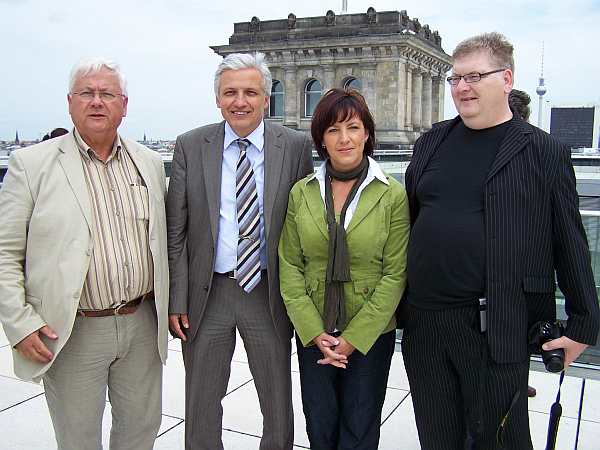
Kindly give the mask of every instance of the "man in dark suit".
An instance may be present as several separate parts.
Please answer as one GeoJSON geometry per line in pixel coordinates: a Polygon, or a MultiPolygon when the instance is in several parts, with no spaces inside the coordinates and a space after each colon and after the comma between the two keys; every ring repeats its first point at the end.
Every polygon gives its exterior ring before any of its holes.
{"type": "Polygon", "coordinates": [[[545,348],[565,348],[565,365],[569,365],[589,345],[597,340],[599,321],[598,304],[585,232],[580,218],[574,173],[569,150],[544,132],[513,116],[508,106],[508,96],[513,84],[513,46],[499,33],[488,33],[462,41],[453,52],[453,68],[448,80],[459,117],[437,124],[417,141],[405,179],[411,210],[412,228],[408,254],[408,310],[403,342],[403,354],[413,397],[414,410],[422,449],[447,449],[532,449],[527,412],[528,339],[531,305],[535,305],[541,319],[555,319],[555,276],[565,296],[568,320],[564,336],[546,344],[545,348]],[[479,299],[486,299],[487,321],[480,320],[479,299]]]}
{"type": "Polygon", "coordinates": [[[222,400],[226,393],[237,329],[243,339],[263,415],[263,433],[260,446],[262,450],[291,450],[293,443],[293,416],[291,396],[290,362],[292,329],[279,291],[277,247],[287,207],[289,190],[295,182],[312,172],[312,143],[306,134],[263,121],[264,112],[269,102],[272,80],[263,55],[231,54],[223,60],[215,74],[215,99],[225,121],[192,130],[177,138],[167,201],[167,220],[171,291],[170,300],[170,328],[181,339],[186,373],[186,449],[223,450],[221,438],[222,400]]]}

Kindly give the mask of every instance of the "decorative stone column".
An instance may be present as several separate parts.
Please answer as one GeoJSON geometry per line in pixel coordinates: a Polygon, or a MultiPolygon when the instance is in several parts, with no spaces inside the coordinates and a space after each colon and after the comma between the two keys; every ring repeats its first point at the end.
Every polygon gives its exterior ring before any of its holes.
{"type": "Polygon", "coordinates": [[[293,128],[297,128],[299,124],[298,97],[298,90],[296,72],[296,67],[292,65],[284,66],[284,112],[283,125],[293,128]]]}
{"type": "Polygon", "coordinates": [[[432,124],[432,78],[430,73],[426,72],[422,74],[422,115],[421,124],[423,129],[426,130],[430,129],[432,124]]]}
{"type": "Polygon", "coordinates": [[[422,127],[422,81],[423,77],[419,68],[413,70],[412,75],[412,125],[414,131],[419,131],[422,127]]]}
{"type": "Polygon", "coordinates": [[[405,121],[406,119],[406,97],[407,81],[406,66],[406,62],[401,60],[398,64],[398,77],[397,100],[397,128],[401,129],[406,127],[405,121]]]}
{"type": "Polygon", "coordinates": [[[376,84],[376,75],[377,67],[375,63],[362,63],[362,93],[373,117],[377,124],[377,107],[376,84]]]}
{"type": "Polygon", "coordinates": [[[335,66],[331,65],[325,65],[323,68],[323,82],[322,89],[323,95],[329,90],[335,87],[335,66]]]}
{"type": "Polygon", "coordinates": [[[444,96],[446,83],[445,82],[445,77],[443,75],[432,77],[432,122],[434,123],[440,121],[444,119],[444,96]]]}
{"type": "Polygon", "coordinates": [[[404,92],[401,92],[401,98],[405,104],[405,117],[404,128],[408,130],[412,130],[412,70],[407,62],[404,66],[405,66],[405,88],[404,92]]]}

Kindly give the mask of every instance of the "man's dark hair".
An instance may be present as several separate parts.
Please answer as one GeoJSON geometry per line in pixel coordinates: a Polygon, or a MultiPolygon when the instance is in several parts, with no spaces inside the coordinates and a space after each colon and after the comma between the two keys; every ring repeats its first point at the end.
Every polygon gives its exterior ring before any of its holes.
{"type": "Polygon", "coordinates": [[[528,122],[531,111],[529,105],[531,99],[529,95],[525,92],[517,89],[513,89],[509,94],[508,100],[511,111],[520,118],[528,122]]]}
{"type": "Polygon", "coordinates": [[[348,120],[355,116],[359,118],[368,134],[368,138],[364,146],[364,154],[368,156],[372,155],[375,147],[375,130],[374,121],[363,96],[357,91],[353,89],[347,89],[335,88],[328,91],[321,99],[317,105],[312,116],[311,133],[316,149],[320,157],[324,159],[328,157],[326,149],[323,146],[323,137],[327,128],[338,121],[341,122],[348,120]]]}

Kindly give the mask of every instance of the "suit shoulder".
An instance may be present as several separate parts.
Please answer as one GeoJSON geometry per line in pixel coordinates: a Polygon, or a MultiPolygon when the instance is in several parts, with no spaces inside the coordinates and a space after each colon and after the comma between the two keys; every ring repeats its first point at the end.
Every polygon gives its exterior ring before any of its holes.
{"type": "Polygon", "coordinates": [[[527,123],[526,125],[531,133],[530,141],[532,145],[539,147],[544,151],[555,151],[553,152],[569,151],[568,147],[557,139],[557,138],[549,134],[543,130],[531,124],[527,123]]]}
{"type": "Polygon", "coordinates": [[[315,177],[314,173],[308,175],[301,179],[295,182],[290,191],[290,195],[297,195],[305,190],[309,182],[315,178],[315,177]]]}
{"type": "Polygon", "coordinates": [[[178,136],[178,139],[193,139],[209,135],[217,132],[220,128],[224,126],[223,121],[218,123],[214,123],[201,126],[190,130],[178,136]]]}
{"type": "Polygon", "coordinates": [[[406,198],[406,191],[404,185],[391,175],[385,174],[389,184],[389,189],[390,193],[393,198],[406,198]]]}
{"type": "Polygon", "coordinates": [[[414,147],[417,148],[422,145],[426,144],[433,138],[441,133],[445,133],[448,128],[453,126],[456,122],[456,119],[449,119],[433,124],[431,129],[422,134],[416,141],[414,147]]]}
{"type": "Polygon", "coordinates": [[[17,158],[25,164],[32,163],[37,164],[49,157],[57,154],[62,144],[67,141],[67,136],[71,136],[70,132],[69,134],[57,138],[44,141],[27,147],[23,147],[13,151],[10,156],[17,158]]]}
{"type": "Polygon", "coordinates": [[[137,149],[143,157],[146,157],[153,160],[163,162],[159,153],[155,151],[150,149],[144,145],[130,139],[121,139],[125,141],[127,146],[133,149],[137,149]]]}
{"type": "Polygon", "coordinates": [[[269,122],[267,126],[271,128],[273,132],[280,134],[287,140],[304,140],[310,137],[307,132],[299,130],[295,130],[288,127],[283,126],[279,124],[269,122]]]}
{"type": "Polygon", "coordinates": [[[195,128],[184,133],[183,133],[177,137],[177,140],[184,142],[191,140],[196,140],[206,136],[211,136],[218,132],[220,128],[224,126],[223,122],[210,124],[195,128]]]}

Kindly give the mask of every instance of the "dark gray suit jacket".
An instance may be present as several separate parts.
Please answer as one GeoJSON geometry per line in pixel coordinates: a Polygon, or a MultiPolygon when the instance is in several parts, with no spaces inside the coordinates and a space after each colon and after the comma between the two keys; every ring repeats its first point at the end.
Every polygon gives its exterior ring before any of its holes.
{"type": "MultiPolygon", "coordinates": [[[[173,314],[187,314],[190,322],[188,342],[193,340],[200,325],[211,288],[214,267],[219,216],[224,130],[224,122],[197,128],[177,137],[167,199],[167,225],[170,280],[170,299],[169,312],[173,314]]],[[[280,294],[277,252],[280,234],[287,208],[289,192],[294,183],[313,171],[312,142],[309,135],[265,121],[264,142],[264,215],[270,307],[272,319],[280,339],[291,339],[292,329],[280,294]]]]}
{"type": "MultiPolygon", "coordinates": [[[[488,174],[484,192],[484,211],[486,238],[486,295],[488,302],[488,341],[492,357],[498,362],[512,362],[523,361],[528,357],[527,340],[528,325],[535,320],[552,319],[555,315],[555,276],[566,299],[566,310],[569,318],[566,333],[568,337],[581,343],[595,344],[598,334],[600,314],[586,236],[578,209],[578,199],[574,174],[569,149],[541,130],[519,119],[513,118],[488,174]]],[[[419,213],[419,204],[416,194],[418,183],[430,159],[453,127],[461,120],[457,118],[439,123],[415,142],[412,160],[406,172],[406,186],[413,225],[419,213]]]]}

